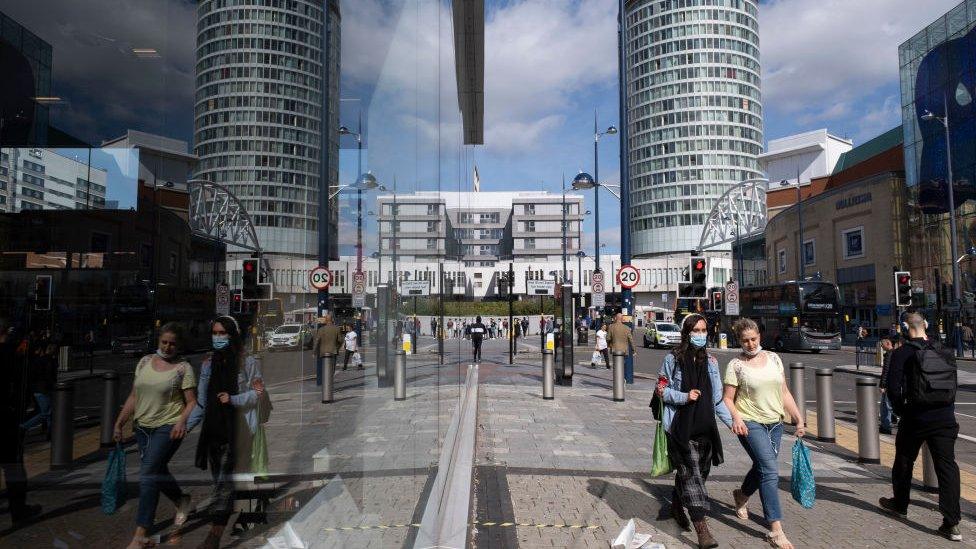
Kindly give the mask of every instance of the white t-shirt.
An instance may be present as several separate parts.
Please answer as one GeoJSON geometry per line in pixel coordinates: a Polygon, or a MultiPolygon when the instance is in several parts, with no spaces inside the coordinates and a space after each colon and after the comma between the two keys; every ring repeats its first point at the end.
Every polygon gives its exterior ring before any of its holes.
{"type": "Polygon", "coordinates": [[[357,351],[357,335],[354,330],[350,330],[345,336],[345,346],[346,350],[353,351],[357,351]]]}
{"type": "Polygon", "coordinates": [[[601,351],[608,347],[607,338],[607,332],[601,327],[596,334],[596,350],[601,351]]]}

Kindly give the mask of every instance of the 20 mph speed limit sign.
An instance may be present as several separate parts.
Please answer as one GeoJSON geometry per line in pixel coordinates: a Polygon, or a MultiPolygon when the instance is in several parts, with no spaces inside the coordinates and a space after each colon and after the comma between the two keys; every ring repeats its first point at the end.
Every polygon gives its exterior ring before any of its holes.
{"type": "Polygon", "coordinates": [[[640,275],[638,270],[631,265],[624,265],[617,271],[617,281],[623,289],[631,289],[637,286],[640,281],[640,275]]]}
{"type": "Polygon", "coordinates": [[[332,282],[332,277],[329,270],[322,266],[318,266],[310,272],[309,278],[312,288],[316,290],[324,290],[328,289],[332,282]]]}

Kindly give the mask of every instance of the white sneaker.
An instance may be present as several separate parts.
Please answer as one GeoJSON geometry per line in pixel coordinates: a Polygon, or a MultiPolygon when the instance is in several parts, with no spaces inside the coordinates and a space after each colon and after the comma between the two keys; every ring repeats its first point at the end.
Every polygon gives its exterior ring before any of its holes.
{"type": "Polygon", "coordinates": [[[174,526],[179,527],[186,523],[192,510],[191,503],[191,498],[189,494],[184,494],[180,499],[176,506],[176,511],[174,519],[174,526]]]}

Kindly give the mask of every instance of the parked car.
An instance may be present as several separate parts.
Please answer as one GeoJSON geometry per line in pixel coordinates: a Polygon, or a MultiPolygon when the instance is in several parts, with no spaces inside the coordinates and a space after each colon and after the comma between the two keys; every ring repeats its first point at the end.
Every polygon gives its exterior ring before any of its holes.
{"type": "Polygon", "coordinates": [[[668,322],[649,322],[643,336],[643,346],[646,348],[652,347],[656,348],[661,347],[669,347],[674,346],[680,343],[681,339],[680,327],[676,324],[668,322]]]}
{"type": "Polygon", "coordinates": [[[300,347],[306,349],[311,348],[313,337],[312,331],[306,325],[295,323],[293,324],[284,324],[275,329],[268,341],[268,350],[291,349],[297,349],[300,347]]]}

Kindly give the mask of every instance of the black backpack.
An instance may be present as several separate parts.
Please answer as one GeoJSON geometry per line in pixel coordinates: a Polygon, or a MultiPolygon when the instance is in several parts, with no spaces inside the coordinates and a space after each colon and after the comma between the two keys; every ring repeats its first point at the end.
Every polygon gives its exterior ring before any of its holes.
{"type": "Polygon", "coordinates": [[[915,364],[906,371],[905,390],[906,404],[913,407],[922,408],[936,408],[950,405],[955,402],[957,387],[957,369],[955,357],[940,344],[929,341],[910,341],[905,344],[914,348],[915,364]]]}

